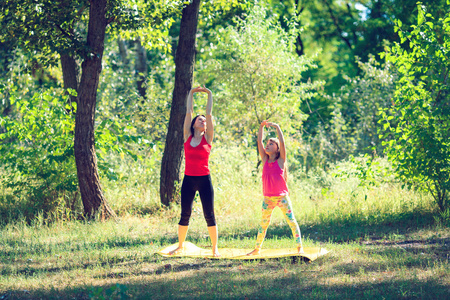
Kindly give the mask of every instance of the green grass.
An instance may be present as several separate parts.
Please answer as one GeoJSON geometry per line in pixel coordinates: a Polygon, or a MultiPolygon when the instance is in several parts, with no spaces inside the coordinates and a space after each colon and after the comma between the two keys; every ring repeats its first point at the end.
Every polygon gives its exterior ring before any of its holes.
{"type": "MultiPolygon", "coordinates": [[[[146,168],[129,165],[127,183],[105,182],[105,193],[113,208],[120,213],[117,219],[104,222],[57,221],[47,224],[43,218],[37,218],[31,223],[21,220],[2,225],[0,229],[0,299],[277,299],[446,299],[450,293],[450,231],[446,220],[438,219],[435,205],[429,196],[403,187],[391,178],[369,188],[361,187],[357,178],[342,179],[331,176],[335,170],[306,174],[291,174],[289,185],[295,214],[300,226],[306,247],[320,246],[332,251],[311,263],[286,258],[262,261],[248,261],[166,258],[154,254],[161,248],[177,241],[176,231],[180,207],[162,208],[158,205],[157,178],[145,180],[146,168]]],[[[213,181],[215,189],[217,219],[220,233],[220,247],[253,248],[260,216],[261,197],[259,175],[252,176],[254,152],[244,153],[230,150],[226,152],[214,152],[212,157],[213,181]]],[[[295,246],[290,230],[279,211],[275,211],[264,245],[265,249],[295,246]]],[[[195,208],[188,235],[188,240],[202,247],[211,247],[199,203],[195,203],[195,208]]]]}

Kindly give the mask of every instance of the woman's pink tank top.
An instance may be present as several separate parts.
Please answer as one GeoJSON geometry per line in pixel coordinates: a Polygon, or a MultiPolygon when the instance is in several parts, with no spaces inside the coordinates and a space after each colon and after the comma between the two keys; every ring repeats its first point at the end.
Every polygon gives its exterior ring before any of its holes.
{"type": "Polygon", "coordinates": [[[192,137],[192,134],[184,144],[185,162],[185,175],[194,176],[200,176],[209,175],[210,173],[209,167],[208,163],[211,150],[211,145],[208,144],[205,137],[203,136],[200,144],[195,147],[193,147],[190,145],[192,137]]]}
{"type": "Polygon", "coordinates": [[[289,193],[286,182],[284,178],[284,170],[281,169],[277,161],[270,163],[267,160],[263,167],[262,173],[263,193],[264,196],[269,197],[286,195],[289,193]]]}

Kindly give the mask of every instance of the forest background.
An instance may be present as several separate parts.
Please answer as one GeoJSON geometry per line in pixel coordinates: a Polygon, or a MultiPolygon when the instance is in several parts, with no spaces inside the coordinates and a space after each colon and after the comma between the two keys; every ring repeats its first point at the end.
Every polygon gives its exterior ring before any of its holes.
{"type": "MultiPolygon", "coordinates": [[[[3,0],[0,9],[0,299],[127,299],[219,298],[298,299],[384,298],[389,299],[443,299],[449,295],[450,196],[450,104],[448,82],[450,66],[450,1],[348,1],[318,0],[307,1],[141,0],[25,0],[21,1],[3,0]],[[183,172],[182,129],[187,91],[198,84],[213,90],[215,135],[210,162],[221,247],[252,249],[260,220],[261,190],[261,168],[256,147],[256,134],[260,121],[268,119],[281,125],[287,143],[290,195],[305,247],[324,247],[332,252],[311,264],[289,259],[244,262],[201,259],[164,259],[154,253],[177,240],[176,227],[179,216],[179,181],[183,172]]],[[[275,212],[263,247],[271,248],[292,247],[291,232],[279,212],[275,212]]],[[[202,247],[210,247],[198,198],[194,205],[188,240],[202,247]]],[[[195,113],[205,113],[206,95],[195,95],[195,113]]]]}
{"type": "MultiPolygon", "coordinates": [[[[319,169],[326,170],[339,161],[364,157],[359,176],[363,182],[371,180],[370,166],[373,158],[388,157],[393,167],[389,172],[408,185],[432,194],[442,214],[448,212],[449,195],[448,44],[448,3],[441,1],[417,3],[413,1],[357,1],[341,2],[319,1],[210,1],[189,3],[185,1],[104,1],[103,25],[96,25],[95,6],[83,1],[64,2],[28,1],[19,6],[12,1],[5,1],[2,8],[1,55],[1,125],[2,197],[0,213],[4,222],[22,217],[31,219],[41,212],[47,217],[90,218],[101,212],[106,217],[125,210],[112,204],[104,196],[100,182],[110,182],[125,187],[144,185],[160,196],[161,204],[153,201],[138,205],[143,213],[178,201],[177,183],[182,172],[182,151],[175,137],[184,114],[185,95],[191,86],[204,85],[214,91],[214,112],[216,127],[215,149],[219,152],[228,152],[230,147],[241,147],[244,153],[255,147],[256,127],[265,118],[280,123],[287,136],[290,174],[299,178],[319,169]],[[177,46],[181,57],[192,57],[184,79],[175,79],[177,46]],[[104,44],[95,45],[90,39],[96,27],[103,26],[104,44]],[[180,30],[192,25],[182,22],[182,16],[199,18],[192,31],[180,30]],[[126,168],[140,170],[139,183],[132,179],[126,168]],[[177,45],[190,39],[196,43],[191,49],[177,45]],[[166,168],[164,159],[178,162],[172,167],[166,168]],[[93,68],[84,67],[94,59],[93,68]]],[[[202,113],[205,102],[198,98],[194,111],[202,113]]],[[[255,150],[253,175],[258,172],[259,161],[255,150]]],[[[179,61],[179,67],[190,61],[179,61]]]]}

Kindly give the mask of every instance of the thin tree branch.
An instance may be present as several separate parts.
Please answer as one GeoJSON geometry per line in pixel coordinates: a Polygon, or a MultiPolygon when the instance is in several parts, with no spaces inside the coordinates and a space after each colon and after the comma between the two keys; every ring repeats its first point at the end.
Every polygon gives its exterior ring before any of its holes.
{"type": "Polygon", "coordinates": [[[329,14],[332,19],[334,24],[336,27],[340,37],[346,44],[349,48],[351,50],[353,50],[350,42],[347,38],[343,36],[343,31],[340,26],[338,21],[331,8],[331,6],[328,0],[324,0],[324,2],[328,9],[329,14]]]}
{"type": "MultiPolygon", "coordinates": [[[[347,10],[348,14],[353,21],[355,21],[355,18],[353,16],[350,5],[351,4],[347,3],[347,10]]],[[[352,30],[353,37],[353,41],[355,45],[356,44],[358,39],[357,40],[357,36],[355,30],[352,30]]]]}

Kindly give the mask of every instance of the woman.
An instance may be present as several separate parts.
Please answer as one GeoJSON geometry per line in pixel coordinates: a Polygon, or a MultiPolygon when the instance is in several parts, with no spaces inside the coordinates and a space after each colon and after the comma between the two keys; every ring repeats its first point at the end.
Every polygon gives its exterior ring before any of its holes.
{"type": "Polygon", "coordinates": [[[178,229],[178,236],[179,244],[177,248],[170,252],[171,255],[181,253],[183,249],[184,242],[186,238],[194,199],[197,191],[199,192],[204,214],[212,244],[212,253],[215,258],[220,256],[217,245],[218,239],[218,232],[214,212],[214,193],[208,164],[214,132],[212,117],[212,94],[210,90],[204,87],[197,87],[190,90],[187,100],[186,114],[184,124],[184,142],[185,164],[185,174],[181,189],[181,216],[178,229]],[[197,92],[202,92],[207,93],[208,99],[206,109],[206,115],[198,115],[192,119],[193,111],[193,94],[197,92]]]}

